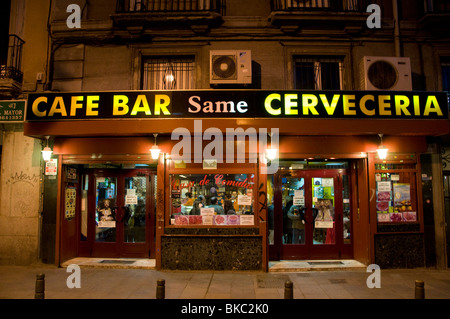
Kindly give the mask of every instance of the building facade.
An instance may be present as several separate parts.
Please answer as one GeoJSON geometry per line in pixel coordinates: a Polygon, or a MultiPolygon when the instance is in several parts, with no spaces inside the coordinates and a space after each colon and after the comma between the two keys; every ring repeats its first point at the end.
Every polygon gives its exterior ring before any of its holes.
{"type": "MultiPolygon", "coordinates": [[[[23,79],[10,72],[5,77],[4,100],[27,100],[25,123],[3,125],[1,211],[3,263],[17,263],[36,260],[58,264],[76,256],[154,258],[158,269],[197,269],[268,270],[270,260],[354,259],[384,268],[448,266],[445,195],[442,154],[449,132],[448,109],[448,27],[441,23],[448,17],[450,8],[444,1],[389,1],[276,0],[268,1],[200,0],[185,1],[10,1],[9,11],[24,27],[17,37],[21,46],[23,79]],[[46,146],[53,150],[51,160],[43,162],[40,151],[46,146]],[[376,151],[383,146],[389,150],[385,159],[376,151]],[[154,160],[149,153],[152,148],[161,150],[154,160]],[[27,256],[18,242],[29,243],[27,256]],[[269,148],[276,151],[274,158],[268,155],[269,148]],[[23,15],[13,15],[19,7],[23,15]]],[[[11,30],[2,39],[16,39],[11,30]]]]}

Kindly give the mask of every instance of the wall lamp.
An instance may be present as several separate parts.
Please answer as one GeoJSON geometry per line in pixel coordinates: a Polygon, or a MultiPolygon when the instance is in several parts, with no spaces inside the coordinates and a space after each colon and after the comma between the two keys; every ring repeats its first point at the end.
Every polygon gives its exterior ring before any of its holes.
{"type": "Polygon", "coordinates": [[[266,150],[266,158],[271,161],[276,159],[278,153],[278,149],[273,146],[272,139],[272,133],[268,133],[268,134],[270,137],[270,147],[267,147],[266,150]]]}
{"type": "Polygon", "coordinates": [[[40,152],[42,152],[43,160],[47,162],[48,161],[50,160],[53,152],[51,148],[50,148],[48,144],[49,136],[45,136],[46,140],[46,147],[40,152]]]}
{"type": "Polygon", "coordinates": [[[383,160],[387,158],[388,149],[383,145],[383,134],[378,134],[380,138],[380,144],[377,150],[378,156],[381,160],[383,160]]]}
{"type": "Polygon", "coordinates": [[[155,139],[155,143],[154,144],[150,150],[152,159],[157,160],[159,157],[161,151],[158,147],[156,141],[156,136],[157,138],[158,134],[153,134],[155,139]]]}

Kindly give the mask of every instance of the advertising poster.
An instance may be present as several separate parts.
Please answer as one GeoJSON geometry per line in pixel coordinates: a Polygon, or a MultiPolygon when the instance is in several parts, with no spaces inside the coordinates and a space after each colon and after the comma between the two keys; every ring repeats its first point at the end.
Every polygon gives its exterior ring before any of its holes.
{"type": "Polygon", "coordinates": [[[74,188],[66,188],[65,193],[65,220],[69,220],[75,217],[76,199],[76,189],[74,188]]]}

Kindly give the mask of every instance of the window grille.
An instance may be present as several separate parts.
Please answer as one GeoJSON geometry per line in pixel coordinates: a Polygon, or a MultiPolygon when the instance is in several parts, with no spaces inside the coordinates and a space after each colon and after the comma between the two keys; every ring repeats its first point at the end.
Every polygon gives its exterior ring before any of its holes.
{"type": "Polygon", "coordinates": [[[194,89],[194,82],[195,62],[194,57],[155,57],[147,58],[144,63],[143,77],[142,81],[144,90],[183,90],[194,89]]]}
{"type": "Polygon", "coordinates": [[[343,90],[343,85],[344,72],[343,65],[343,59],[337,58],[296,57],[294,62],[295,82],[295,89],[314,90],[343,90]]]}

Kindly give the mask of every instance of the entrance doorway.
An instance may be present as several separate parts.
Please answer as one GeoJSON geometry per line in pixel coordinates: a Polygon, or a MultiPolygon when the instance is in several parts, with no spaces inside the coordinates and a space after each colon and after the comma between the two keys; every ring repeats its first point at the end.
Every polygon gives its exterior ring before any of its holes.
{"type": "Polygon", "coordinates": [[[155,201],[156,173],[147,169],[124,169],[120,170],[110,169],[88,169],[83,175],[84,192],[82,196],[86,197],[87,209],[82,214],[80,251],[79,255],[93,257],[116,257],[153,258],[155,253],[154,227],[155,223],[155,201]]]}
{"type": "Polygon", "coordinates": [[[269,178],[268,184],[272,189],[272,201],[269,205],[269,225],[273,225],[269,237],[269,256],[271,260],[330,259],[352,258],[352,239],[350,176],[347,162],[308,162],[281,168],[277,173],[269,178]]]}

